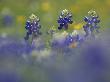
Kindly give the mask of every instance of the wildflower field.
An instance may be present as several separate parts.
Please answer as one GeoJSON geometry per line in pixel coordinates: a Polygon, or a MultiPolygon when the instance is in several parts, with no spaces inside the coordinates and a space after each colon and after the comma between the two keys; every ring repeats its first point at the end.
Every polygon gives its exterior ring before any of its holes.
{"type": "Polygon", "coordinates": [[[110,12],[109,10],[110,6],[110,0],[0,0],[0,82],[110,82],[110,26],[110,16],[109,18],[110,12]]]}

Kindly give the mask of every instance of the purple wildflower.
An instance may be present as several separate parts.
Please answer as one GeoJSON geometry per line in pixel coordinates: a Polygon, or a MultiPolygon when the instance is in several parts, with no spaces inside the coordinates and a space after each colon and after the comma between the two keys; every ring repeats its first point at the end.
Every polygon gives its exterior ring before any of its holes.
{"type": "Polygon", "coordinates": [[[60,16],[59,17],[58,21],[56,21],[60,24],[59,25],[58,29],[60,30],[64,28],[64,29],[68,29],[68,24],[72,24],[73,23],[72,19],[72,15],[69,11],[68,13],[68,9],[67,11],[66,9],[62,11],[60,16]]]}
{"type": "Polygon", "coordinates": [[[85,17],[84,20],[86,23],[87,24],[83,26],[84,30],[86,33],[85,37],[86,36],[87,36],[93,33],[95,29],[98,33],[98,29],[101,27],[97,25],[100,23],[99,17],[95,11],[92,10],[88,12],[88,16],[85,17]]]}
{"type": "Polygon", "coordinates": [[[41,26],[39,22],[40,22],[39,18],[33,14],[32,14],[29,19],[26,23],[26,27],[25,27],[27,31],[26,35],[25,40],[28,40],[31,34],[32,38],[32,41],[36,36],[37,38],[40,34],[41,36],[41,34],[40,30],[41,26]]]}

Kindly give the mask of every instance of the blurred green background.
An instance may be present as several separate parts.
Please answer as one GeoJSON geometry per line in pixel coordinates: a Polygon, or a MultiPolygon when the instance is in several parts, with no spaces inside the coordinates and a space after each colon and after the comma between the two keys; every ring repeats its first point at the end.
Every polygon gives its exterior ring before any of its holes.
{"type": "Polygon", "coordinates": [[[73,17],[74,21],[78,23],[83,22],[83,17],[86,16],[88,11],[92,9],[96,11],[99,15],[101,20],[101,27],[106,28],[106,27],[108,28],[110,24],[109,21],[110,20],[109,18],[110,10],[109,12],[110,4],[110,0],[0,0],[0,32],[1,34],[6,33],[8,33],[8,35],[14,35],[12,34],[19,36],[24,36],[25,32],[25,23],[28,18],[32,13],[36,15],[40,18],[42,27],[42,31],[47,31],[48,29],[49,28],[53,26],[54,25],[57,29],[57,20],[60,13],[62,9],[67,9],[73,13],[73,17]],[[12,16],[13,18],[13,25],[8,25],[8,27],[4,26],[3,23],[2,24],[4,14],[6,14],[6,13],[12,16]]]}

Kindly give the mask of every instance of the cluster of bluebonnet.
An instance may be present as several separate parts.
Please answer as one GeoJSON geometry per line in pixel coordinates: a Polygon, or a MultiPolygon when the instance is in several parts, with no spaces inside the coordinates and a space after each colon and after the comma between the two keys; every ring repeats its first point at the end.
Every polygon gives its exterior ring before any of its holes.
{"type": "Polygon", "coordinates": [[[86,34],[85,36],[87,36],[92,33],[94,32],[92,31],[96,30],[98,33],[98,29],[101,27],[97,25],[100,23],[99,17],[95,11],[89,11],[88,14],[88,16],[84,17],[84,20],[86,23],[83,27],[86,34]]]}
{"type": "Polygon", "coordinates": [[[32,38],[34,38],[38,36],[38,35],[42,35],[41,34],[40,30],[41,26],[39,22],[40,22],[39,18],[33,14],[29,17],[29,20],[27,20],[25,28],[26,28],[27,32],[25,37],[25,41],[26,39],[27,41],[32,34],[32,38]]]}
{"type": "MultiPolygon", "coordinates": [[[[72,33],[68,33],[64,31],[64,33],[62,33],[62,36],[65,36],[61,44],[69,46],[71,45],[75,45],[80,43],[80,42],[84,40],[84,38],[90,35],[96,31],[98,32],[99,27],[98,24],[100,22],[99,17],[95,11],[92,10],[88,12],[88,17],[87,15],[84,19],[84,21],[87,23],[82,27],[84,32],[85,32],[85,36],[84,34],[82,38],[82,34],[81,37],[76,30],[72,30],[74,31],[72,33]]],[[[32,14],[28,21],[26,23],[26,27],[25,27],[27,31],[27,33],[25,39],[25,40],[29,40],[29,36],[32,36],[32,41],[37,36],[41,35],[41,34],[40,30],[41,26],[39,22],[40,21],[38,17],[33,14],[32,14]]],[[[65,29],[63,30],[67,30],[69,26],[69,24],[73,24],[72,15],[72,13],[65,9],[66,10],[61,11],[61,13],[57,21],[58,22],[58,26],[57,30],[60,30],[58,31],[65,29]]],[[[47,32],[50,33],[52,35],[54,35],[56,32],[57,34],[56,29],[55,30],[53,26],[52,29],[51,29],[47,32]]],[[[55,41],[50,44],[59,45],[59,41],[55,40],[53,40],[55,41]]],[[[59,36],[58,34],[57,36],[59,36]]]]}
{"type": "Polygon", "coordinates": [[[60,16],[59,17],[58,21],[59,25],[58,29],[60,30],[64,28],[64,29],[68,29],[68,24],[72,24],[73,23],[72,16],[72,15],[69,11],[68,13],[68,9],[67,11],[66,9],[62,11],[60,16]]]}
{"type": "Polygon", "coordinates": [[[69,45],[73,44],[71,43],[76,43],[80,42],[81,39],[79,34],[75,31],[74,31],[66,37],[66,43],[69,45]]]}

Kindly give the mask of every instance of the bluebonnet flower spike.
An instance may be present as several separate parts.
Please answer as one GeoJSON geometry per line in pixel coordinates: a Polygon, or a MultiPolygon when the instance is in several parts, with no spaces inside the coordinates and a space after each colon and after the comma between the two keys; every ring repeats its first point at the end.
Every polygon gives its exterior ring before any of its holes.
{"type": "Polygon", "coordinates": [[[29,36],[32,36],[32,41],[34,37],[35,38],[39,36],[40,34],[41,36],[41,34],[40,30],[41,26],[39,22],[40,22],[40,20],[36,15],[32,14],[29,18],[29,20],[27,20],[25,28],[27,31],[25,38],[25,40],[27,40],[31,37],[29,36]]]}
{"type": "Polygon", "coordinates": [[[91,10],[88,12],[88,16],[85,17],[84,20],[86,23],[83,27],[86,34],[85,36],[87,36],[91,34],[96,30],[98,33],[98,29],[101,28],[97,25],[100,23],[99,17],[95,11],[91,10]]]}
{"type": "Polygon", "coordinates": [[[64,28],[64,29],[68,29],[68,24],[72,24],[73,22],[72,18],[72,14],[67,10],[66,9],[62,11],[60,17],[59,15],[59,19],[57,21],[59,25],[58,29],[60,30],[64,28]]]}
{"type": "Polygon", "coordinates": [[[66,38],[66,44],[69,46],[74,43],[78,43],[80,41],[80,37],[77,31],[75,29],[73,32],[69,34],[66,38]]]}

